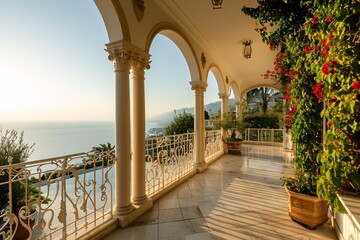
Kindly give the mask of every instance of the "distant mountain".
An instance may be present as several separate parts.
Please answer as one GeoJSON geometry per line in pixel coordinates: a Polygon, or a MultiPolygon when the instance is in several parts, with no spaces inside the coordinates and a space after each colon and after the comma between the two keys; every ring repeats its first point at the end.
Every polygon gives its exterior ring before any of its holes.
{"type": "MultiPolygon", "coordinates": [[[[147,119],[147,122],[156,122],[158,125],[166,127],[173,119],[174,117],[174,111],[170,111],[147,119]]],[[[213,116],[217,114],[221,111],[221,101],[217,101],[217,102],[210,103],[205,105],[204,108],[209,114],[211,116],[213,116]]],[[[176,111],[178,114],[184,112],[184,111],[188,113],[194,114],[194,107],[184,107],[186,108],[177,109],[176,111]]],[[[234,99],[229,99],[229,106],[232,107],[234,106],[234,99]]]]}

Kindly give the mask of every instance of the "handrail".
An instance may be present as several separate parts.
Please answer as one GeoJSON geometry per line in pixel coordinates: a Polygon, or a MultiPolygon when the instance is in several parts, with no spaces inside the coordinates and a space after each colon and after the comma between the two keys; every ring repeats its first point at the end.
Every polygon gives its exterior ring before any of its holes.
{"type": "MultiPolygon", "coordinates": [[[[109,219],[113,218],[114,190],[114,165],[116,160],[114,151],[101,152],[95,151],[72,154],[58,157],[12,164],[11,159],[8,165],[0,166],[0,188],[5,188],[9,196],[9,202],[14,202],[16,195],[12,190],[14,185],[22,185],[26,194],[34,188],[43,193],[37,195],[25,194],[24,206],[15,212],[11,208],[5,211],[0,212],[0,234],[8,238],[12,238],[18,226],[25,225],[33,238],[41,237],[46,238],[60,238],[64,239],[82,235],[109,219]],[[34,227],[30,226],[30,218],[35,218],[35,228],[41,228],[40,236],[35,236],[34,227]]],[[[145,184],[146,194],[150,197],[161,194],[176,183],[196,173],[194,154],[194,133],[186,133],[167,136],[151,137],[145,139],[146,145],[146,180],[145,184]]],[[[205,161],[208,163],[223,155],[223,147],[220,130],[213,130],[205,132],[205,161]]]]}
{"type": "Polygon", "coordinates": [[[276,129],[256,128],[246,128],[244,134],[245,137],[244,140],[250,143],[264,143],[279,144],[279,145],[283,144],[283,136],[284,130],[282,129],[276,129]]]}
{"type": "Polygon", "coordinates": [[[113,167],[115,163],[115,156],[114,151],[93,151],[93,152],[73,154],[59,157],[13,164],[10,159],[9,165],[0,166],[0,181],[1,193],[8,197],[9,207],[5,207],[0,213],[0,235],[11,240],[20,226],[25,226],[30,235],[30,239],[35,238],[58,238],[65,239],[83,235],[88,231],[113,217],[112,213],[113,203],[113,187],[112,183],[113,167]],[[34,219],[34,222],[29,219],[34,219]]]}

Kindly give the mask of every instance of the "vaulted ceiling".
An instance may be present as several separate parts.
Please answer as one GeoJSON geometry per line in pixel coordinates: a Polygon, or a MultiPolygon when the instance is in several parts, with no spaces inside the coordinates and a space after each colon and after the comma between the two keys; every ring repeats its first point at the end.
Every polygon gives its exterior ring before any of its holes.
{"type": "Polygon", "coordinates": [[[230,80],[235,80],[242,91],[261,85],[273,85],[273,81],[265,80],[260,76],[268,70],[273,68],[273,62],[275,54],[262,42],[260,36],[255,30],[258,26],[255,20],[245,15],[241,10],[244,5],[255,7],[257,3],[255,0],[224,0],[221,9],[213,9],[211,0],[154,0],[158,5],[178,22],[199,45],[204,47],[206,54],[210,55],[215,60],[217,65],[229,75],[230,80]],[[243,58],[243,40],[252,40],[252,57],[248,59],[243,58]]]}

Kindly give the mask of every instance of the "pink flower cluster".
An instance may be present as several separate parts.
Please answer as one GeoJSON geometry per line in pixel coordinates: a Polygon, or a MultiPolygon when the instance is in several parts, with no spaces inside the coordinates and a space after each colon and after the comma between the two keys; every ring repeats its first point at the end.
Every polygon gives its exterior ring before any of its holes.
{"type": "Polygon", "coordinates": [[[334,60],[330,62],[325,62],[322,68],[322,71],[324,75],[328,75],[333,74],[336,72],[335,69],[331,69],[329,68],[334,68],[336,66],[337,62],[338,61],[334,60]]]}
{"type": "MultiPolygon", "coordinates": [[[[328,40],[324,39],[322,40],[321,41],[321,42],[323,45],[322,51],[320,53],[322,56],[327,57],[329,56],[329,54],[328,50],[330,46],[330,44],[326,41],[328,40]]],[[[330,39],[332,39],[331,36],[330,39]]]]}
{"type": "Polygon", "coordinates": [[[283,98],[283,99],[288,100],[290,99],[290,94],[288,93],[286,93],[283,98]]]}
{"type": "Polygon", "coordinates": [[[314,24],[317,24],[318,22],[318,16],[316,14],[311,18],[311,22],[314,24]]]}
{"type": "Polygon", "coordinates": [[[355,81],[354,81],[352,85],[352,88],[356,90],[360,90],[360,79],[359,79],[355,81]]]}
{"type": "Polygon", "coordinates": [[[318,83],[312,87],[313,92],[318,99],[322,100],[323,98],[322,89],[323,91],[324,85],[323,83],[318,83]]]}
{"type": "Polygon", "coordinates": [[[294,106],[287,111],[286,110],[286,115],[288,115],[290,117],[294,115],[297,110],[297,108],[295,104],[294,106]]]}
{"type": "Polygon", "coordinates": [[[307,54],[311,53],[312,50],[310,46],[309,45],[305,45],[304,48],[305,53],[307,54]]]}

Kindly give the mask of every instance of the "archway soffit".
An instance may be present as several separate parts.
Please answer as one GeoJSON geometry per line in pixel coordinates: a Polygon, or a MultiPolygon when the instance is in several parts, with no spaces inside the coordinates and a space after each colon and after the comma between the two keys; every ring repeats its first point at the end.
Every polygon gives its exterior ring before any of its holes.
{"type": "MultiPolygon", "coordinates": [[[[164,22],[155,25],[150,31],[147,38],[145,46],[145,50],[148,54],[149,53],[151,45],[156,35],[166,31],[170,31],[176,34],[182,38],[185,42],[191,53],[194,63],[195,61],[197,71],[196,75],[198,76],[197,79],[191,79],[191,81],[201,81],[200,59],[198,58],[192,45],[188,38],[182,32],[182,31],[177,28],[170,23],[164,22]]],[[[167,37],[170,39],[178,46],[180,50],[183,54],[185,58],[188,57],[184,54],[183,50],[176,41],[176,40],[172,39],[171,36],[165,34],[163,35],[167,37]]],[[[191,66],[189,66],[189,69],[191,69],[191,66]]]]}
{"type": "Polygon", "coordinates": [[[226,85],[224,77],[220,69],[215,63],[210,63],[208,67],[206,73],[205,80],[207,84],[209,73],[211,71],[212,71],[215,77],[216,81],[218,85],[218,87],[219,93],[223,93],[225,94],[226,89],[226,85]],[[214,69],[215,69],[215,71],[211,70],[214,69]],[[218,74],[215,73],[217,72],[218,74]]]}
{"type": "MultiPolygon", "coordinates": [[[[131,38],[129,26],[127,21],[126,16],[119,0],[111,0],[111,1],[116,12],[122,29],[121,28],[123,35],[123,40],[128,41],[126,42],[131,42],[131,38]]],[[[121,40],[120,38],[119,40],[121,40]]]]}

